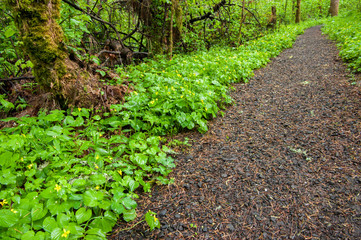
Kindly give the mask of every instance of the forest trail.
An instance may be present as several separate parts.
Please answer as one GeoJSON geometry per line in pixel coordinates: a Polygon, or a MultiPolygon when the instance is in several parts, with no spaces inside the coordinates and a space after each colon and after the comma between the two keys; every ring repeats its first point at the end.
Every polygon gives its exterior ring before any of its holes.
{"type": "MultiPolygon", "coordinates": [[[[155,187],[151,194],[141,194],[138,211],[139,219],[148,209],[157,212],[162,227],[151,232],[144,222],[129,230],[112,235],[111,239],[360,239],[361,235],[361,89],[351,85],[335,44],[322,35],[319,26],[308,29],[298,38],[292,49],[287,49],[264,68],[256,71],[249,84],[236,84],[232,95],[236,104],[227,109],[224,116],[211,121],[209,126],[210,130],[204,135],[194,132],[184,133],[177,137],[189,137],[193,146],[175,157],[177,166],[171,175],[176,180],[173,185],[155,187]]],[[[121,224],[120,229],[131,226],[133,224],[121,224]]]]}

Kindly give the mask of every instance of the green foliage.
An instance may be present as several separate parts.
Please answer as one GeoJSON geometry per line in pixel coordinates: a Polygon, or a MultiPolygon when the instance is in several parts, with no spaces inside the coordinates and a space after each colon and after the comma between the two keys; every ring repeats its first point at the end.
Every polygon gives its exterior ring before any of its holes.
{"type": "Polygon", "coordinates": [[[122,119],[120,126],[129,127],[137,131],[145,131],[162,136],[168,133],[174,133],[182,129],[192,129],[197,127],[200,132],[207,132],[207,120],[215,117],[226,104],[232,103],[232,99],[228,94],[230,84],[236,82],[247,82],[249,78],[253,76],[253,70],[262,67],[273,57],[279,54],[283,49],[291,47],[297,35],[301,33],[307,24],[297,26],[283,27],[280,31],[249,42],[237,48],[225,48],[213,49],[207,52],[198,52],[194,54],[176,56],[171,60],[161,59],[151,61],[133,68],[129,74],[129,78],[136,82],[135,91],[126,99],[126,103],[112,106],[115,111],[115,115],[122,119]]]}
{"type": "MultiPolygon", "coordinates": [[[[159,135],[195,128],[204,133],[207,129],[207,120],[216,116],[226,104],[233,103],[228,93],[231,83],[242,81],[246,82],[253,74],[252,70],[261,67],[285,48],[291,47],[296,38],[310,23],[297,26],[284,27],[280,31],[251,42],[237,48],[213,49],[212,51],[174,57],[171,61],[162,59],[137,66],[130,69],[128,75],[136,84],[133,91],[127,98],[125,103],[111,106],[112,111],[101,116],[87,109],[81,108],[66,112],[58,110],[42,112],[36,117],[9,118],[1,121],[12,121],[16,123],[14,127],[2,129],[0,133],[0,163],[1,167],[0,216],[0,235],[6,238],[21,239],[80,239],[105,239],[106,233],[110,232],[120,217],[126,222],[134,220],[137,216],[136,191],[141,188],[146,192],[150,191],[152,183],[166,184],[170,182],[166,177],[174,166],[173,160],[169,155],[173,151],[163,144],[159,135]]],[[[144,218],[152,230],[161,226],[154,212],[149,211],[144,218]]]]}
{"type": "Polygon", "coordinates": [[[137,215],[135,210],[137,203],[133,200],[138,197],[135,191],[142,186],[144,191],[150,191],[151,183],[155,181],[165,183],[169,181],[165,177],[174,165],[172,159],[165,154],[170,150],[165,147],[161,148],[158,136],[150,136],[145,133],[137,133],[127,137],[112,133],[113,127],[117,125],[116,121],[113,117],[102,119],[85,108],[73,110],[67,114],[63,111],[56,110],[49,113],[41,112],[38,117],[25,117],[18,119],[8,119],[4,121],[15,120],[17,126],[13,128],[3,129],[0,135],[1,193],[0,236],[18,239],[24,234],[31,239],[37,239],[34,234],[40,234],[47,239],[52,238],[58,239],[65,235],[72,239],[81,238],[85,236],[102,239],[107,232],[111,231],[118,218],[122,217],[125,221],[132,221],[137,215]]]}
{"type": "Polygon", "coordinates": [[[330,18],[326,21],[322,29],[324,33],[328,34],[330,38],[339,42],[338,46],[340,49],[340,55],[343,59],[349,63],[349,67],[357,72],[361,72],[361,25],[359,24],[361,20],[361,12],[352,12],[336,17],[330,18]]]}

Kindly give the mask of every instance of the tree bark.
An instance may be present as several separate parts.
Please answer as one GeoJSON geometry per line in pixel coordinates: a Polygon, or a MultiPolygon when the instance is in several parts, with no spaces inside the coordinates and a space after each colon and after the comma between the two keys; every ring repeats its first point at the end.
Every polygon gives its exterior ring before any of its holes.
{"type": "Polygon", "coordinates": [[[241,15],[240,26],[237,38],[237,45],[240,45],[242,33],[242,29],[243,23],[245,19],[244,18],[245,2],[245,0],[243,0],[242,3],[242,10],[241,15]]]}
{"type": "Polygon", "coordinates": [[[339,0],[331,0],[330,5],[329,12],[332,17],[335,16],[339,15],[338,14],[339,6],[339,0]]]}
{"type": "Polygon", "coordinates": [[[300,23],[301,13],[301,0],[297,0],[296,7],[295,23],[300,23]]]}
{"type": "Polygon", "coordinates": [[[69,59],[66,47],[63,41],[63,33],[61,28],[57,22],[60,16],[60,8],[61,0],[29,0],[25,1],[15,0],[5,0],[13,13],[16,25],[19,30],[24,46],[24,51],[29,57],[34,66],[33,71],[35,78],[43,93],[51,93],[53,97],[61,107],[65,108],[71,105],[75,105],[89,107],[93,105],[94,95],[98,95],[99,88],[95,83],[91,83],[89,73],[82,69],[74,62],[69,59]]]}

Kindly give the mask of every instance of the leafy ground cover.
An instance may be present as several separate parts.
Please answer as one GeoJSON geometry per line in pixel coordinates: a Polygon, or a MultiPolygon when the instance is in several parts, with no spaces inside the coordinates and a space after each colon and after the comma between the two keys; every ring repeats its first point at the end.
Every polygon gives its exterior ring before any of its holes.
{"type": "MultiPolygon", "coordinates": [[[[184,129],[198,128],[201,133],[207,131],[207,120],[216,116],[225,105],[231,103],[232,99],[228,94],[230,84],[239,81],[246,82],[253,74],[253,69],[259,68],[286,48],[290,48],[298,35],[315,22],[294,26],[284,27],[275,33],[263,37],[236,48],[220,49],[184,56],[176,56],[170,61],[161,59],[136,66],[128,72],[128,76],[134,83],[134,90],[126,99],[126,103],[112,106],[112,111],[103,115],[88,109],[80,108],[67,111],[56,110],[49,112],[43,111],[36,117],[9,118],[1,121],[14,121],[14,127],[2,129],[0,135],[1,190],[0,195],[0,235],[12,239],[75,239],[79,238],[92,239],[105,239],[106,233],[110,232],[120,218],[128,222],[136,218],[137,197],[140,189],[148,193],[154,183],[167,184],[171,181],[167,177],[174,165],[173,160],[169,155],[173,151],[163,144],[162,136],[184,129]]],[[[155,212],[145,213],[144,219],[152,229],[161,226],[155,212]]],[[[11,105],[2,97],[2,107],[9,109],[11,105]]]]}
{"type": "Polygon", "coordinates": [[[360,23],[361,19],[361,15],[360,12],[349,12],[346,14],[342,15],[333,18],[329,18],[324,24],[322,31],[327,34],[330,38],[339,42],[338,46],[340,49],[340,55],[345,61],[349,63],[350,68],[358,72],[361,72],[361,27],[360,23]]]}

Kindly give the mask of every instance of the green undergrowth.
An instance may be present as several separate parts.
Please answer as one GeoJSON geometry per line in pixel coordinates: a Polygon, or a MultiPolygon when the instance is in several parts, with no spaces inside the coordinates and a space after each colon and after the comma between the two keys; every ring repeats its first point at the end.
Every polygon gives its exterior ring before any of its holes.
{"type": "MultiPolygon", "coordinates": [[[[253,75],[253,70],[264,65],[286,48],[290,48],[297,36],[314,23],[305,23],[301,25],[281,28],[278,32],[260,38],[237,48],[215,49],[190,55],[176,56],[170,61],[163,59],[148,62],[129,69],[128,76],[134,83],[135,90],[128,96],[124,104],[113,105],[110,112],[101,116],[89,109],[79,108],[67,111],[40,112],[38,116],[6,119],[2,121],[14,121],[14,127],[2,129],[0,135],[1,190],[0,195],[0,235],[8,239],[105,239],[118,220],[133,221],[137,216],[137,199],[140,191],[149,192],[153,184],[167,184],[172,181],[166,177],[175,166],[171,157],[172,150],[165,145],[162,136],[175,133],[183,129],[197,129],[201,132],[207,132],[207,121],[221,112],[220,110],[233,101],[228,93],[232,82],[247,82],[253,75]]],[[[152,229],[161,226],[155,212],[150,211],[141,216],[152,229]]]]}
{"type": "Polygon", "coordinates": [[[336,17],[330,18],[325,22],[322,31],[329,36],[333,40],[339,41],[338,46],[340,50],[340,55],[345,61],[349,63],[349,67],[357,72],[361,72],[361,16],[361,12],[349,12],[349,13],[336,17]]]}

